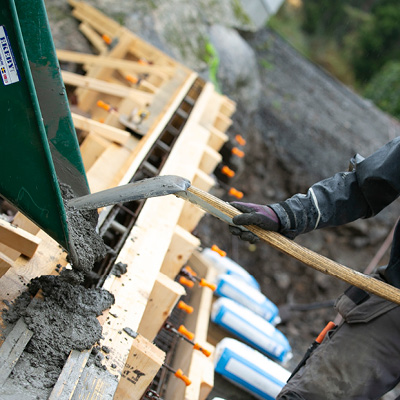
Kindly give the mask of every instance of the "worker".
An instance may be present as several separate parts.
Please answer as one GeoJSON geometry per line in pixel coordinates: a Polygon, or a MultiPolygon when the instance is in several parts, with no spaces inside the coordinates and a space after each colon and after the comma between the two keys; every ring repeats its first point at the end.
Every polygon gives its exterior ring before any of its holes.
{"type": "MultiPolygon", "coordinates": [[[[282,389],[277,399],[282,400],[325,400],[378,399],[393,388],[400,382],[400,307],[396,304],[369,293],[351,285],[337,300],[335,307],[342,317],[342,322],[328,333],[322,342],[282,389]]],[[[267,230],[279,232],[289,238],[317,229],[341,225],[362,218],[372,217],[399,197],[400,191],[400,137],[397,137],[366,158],[356,155],[351,160],[351,168],[319,182],[310,187],[307,194],[297,194],[283,202],[267,205],[237,202],[231,204],[244,213],[233,218],[234,225],[255,225],[267,230]]],[[[400,223],[396,224],[388,266],[377,268],[371,275],[400,289],[400,223]]],[[[250,232],[231,225],[231,232],[246,241],[254,242],[258,238],[250,232]]]]}

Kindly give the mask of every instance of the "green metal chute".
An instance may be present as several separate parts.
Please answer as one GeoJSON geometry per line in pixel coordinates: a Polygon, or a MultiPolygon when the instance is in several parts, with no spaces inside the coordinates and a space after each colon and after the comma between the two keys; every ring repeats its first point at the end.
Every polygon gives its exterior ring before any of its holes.
{"type": "Polygon", "coordinates": [[[67,251],[71,251],[65,207],[58,182],[67,183],[76,197],[88,194],[89,190],[81,156],[56,55],[44,4],[42,0],[0,0],[0,107],[1,113],[0,154],[0,195],[12,203],[23,213],[64,247],[67,251]]]}

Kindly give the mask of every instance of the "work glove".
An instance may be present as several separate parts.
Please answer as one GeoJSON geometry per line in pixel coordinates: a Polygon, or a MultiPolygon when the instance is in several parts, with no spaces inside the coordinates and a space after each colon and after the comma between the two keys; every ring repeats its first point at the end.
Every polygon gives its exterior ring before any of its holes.
{"type": "MultiPolygon", "coordinates": [[[[278,232],[280,227],[280,221],[277,215],[271,207],[264,205],[250,203],[234,202],[229,203],[243,213],[233,218],[233,223],[236,225],[255,225],[265,230],[278,232]]],[[[238,227],[229,225],[230,232],[234,235],[239,236],[242,240],[254,243],[260,239],[250,231],[244,231],[238,227]]]]}

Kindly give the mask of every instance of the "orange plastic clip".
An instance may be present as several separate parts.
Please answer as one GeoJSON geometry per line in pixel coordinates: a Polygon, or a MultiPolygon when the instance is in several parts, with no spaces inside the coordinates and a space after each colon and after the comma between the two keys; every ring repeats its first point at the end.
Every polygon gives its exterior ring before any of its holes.
{"type": "Polygon", "coordinates": [[[236,147],[233,147],[231,151],[232,153],[233,154],[240,158],[243,158],[245,154],[244,151],[243,151],[236,147]]]}
{"type": "Polygon", "coordinates": [[[194,311],[194,308],[191,306],[187,304],[181,300],[181,301],[178,302],[177,307],[177,308],[182,310],[190,314],[194,311]]]}
{"type": "Polygon", "coordinates": [[[132,75],[127,75],[126,74],[125,79],[128,81],[134,84],[136,84],[138,82],[138,78],[132,75]]]}
{"type": "Polygon", "coordinates": [[[175,376],[182,380],[186,385],[187,386],[188,386],[192,383],[190,379],[186,376],[184,375],[182,370],[180,369],[179,369],[175,372],[175,376]]]}
{"type": "Polygon", "coordinates": [[[211,352],[207,350],[202,347],[197,343],[194,344],[194,349],[201,351],[206,357],[209,357],[211,354],[211,352]]]}
{"type": "Polygon", "coordinates": [[[233,178],[235,176],[235,172],[226,165],[224,165],[221,170],[221,172],[231,178],[233,178]]]}
{"type": "Polygon", "coordinates": [[[179,279],[179,283],[190,288],[192,288],[194,286],[194,282],[190,280],[185,277],[181,276],[179,279]]]}
{"type": "Polygon", "coordinates": [[[206,287],[210,288],[213,291],[215,291],[217,286],[215,284],[211,283],[210,283],[203,278],[202,278],[199,283],[200,286],[202,287],[206,287]]]}
{"type": "Polygon", "coordinates": [[[197,276],[197,273],[188,265],[183,268],[190,274],[194,276],[197,276]]]}
{"type": "Polygon", "coordinates": [[[226,256],[226,252],[222,250],[216,245],[215,244],[211,246],[211,250],[212,250],[218,253],[221,257],[225,257],[226,256]]]}
{"type": "Polygon", "coordinates": [[[108,112],[110,112],[112,109],[112,107],[108,104],[101,100],[98,100],[96,104],[97,104],[97,106],[107,111],[108,112]]]}
{"type": "Polygon", "coordinates": [[[178,332],[187,337],[189,340],[193,340],[194,338],[194,334],[188,330],[186,328],[184,325],[180,325],[178,329],[178,332]]]}
{"type": "Polygon", "coordinates": [[[246,140],[240,135],[238,133],[235,137],[235,139],[238,143],[239,145],[244,146],[246,144],[246,140]]]}
{"type": "Polygon", "coordinates": [[[242,192],[238,190],[233,187],[232,186],[229,190],[228,194],[235,197],[239,199],[242,199],[244,195],[243,192],[242,192]]]}
{"type": "Polygon", "coordinates": [[[107,44],[109,45],[113,42],[112,41],[111,37],[105,34],[103,34],[102,37],[103,41],[107,44]]]}

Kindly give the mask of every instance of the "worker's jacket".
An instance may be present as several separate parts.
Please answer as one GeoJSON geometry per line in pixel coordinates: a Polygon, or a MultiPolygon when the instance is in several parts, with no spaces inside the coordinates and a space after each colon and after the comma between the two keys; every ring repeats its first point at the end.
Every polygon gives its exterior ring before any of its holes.
{"type": "MultiPolygon", "coordinates": [[[[283,202],[270,205],[278,215],[281,222],[281,233],[292,238],[300,234],[325,227],[338,226],[362,218],[368,218],[375,215],[399,197],[400,193],[400,136],[393,140],[365,159],[358,155],[351,160],[354,167],[351,171],[338,173],[332,177],[321,181],[313,185],[308,191],[306,195],[297,194],[283,202]]],[[[385,272],[385,278],[396,287],[400,287],[400,222],[396,227],[389,264],[385,272]]]]}

